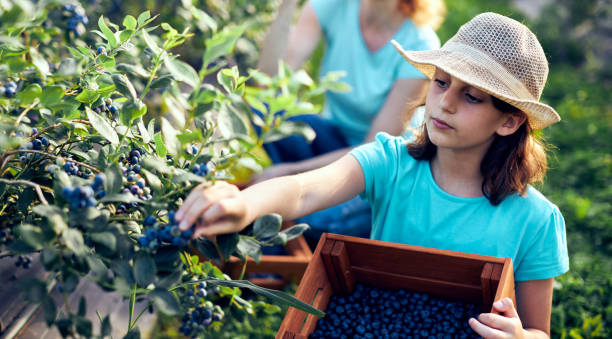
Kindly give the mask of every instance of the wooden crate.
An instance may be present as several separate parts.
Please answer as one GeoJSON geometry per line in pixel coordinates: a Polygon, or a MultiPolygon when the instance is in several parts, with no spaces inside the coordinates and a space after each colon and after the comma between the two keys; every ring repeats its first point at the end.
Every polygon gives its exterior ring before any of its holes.
{"type": "MultiPolygon", "coordinates": [[[[351,294],[356,283],[362,283],[383,288],[398,288],[425,293],[451,300],[459,300],[483,306],[483,311],[492,311],[492,302],[510,296],[516,305],[512,264],[511,259],[456,252],[325,233],[321,238],[295,295],[299,299],[321,310],[325,310],[332,294],[351,294]]],[[[307,338],[315,329],[319,318],[290,307],[276,336],[277,339],[307,338]]]]}

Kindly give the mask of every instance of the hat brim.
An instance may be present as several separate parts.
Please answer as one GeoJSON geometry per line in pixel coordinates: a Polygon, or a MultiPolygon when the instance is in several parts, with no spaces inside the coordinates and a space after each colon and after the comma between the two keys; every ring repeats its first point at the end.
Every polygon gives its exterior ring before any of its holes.
{"type": "Polygon", "coordinates": [[[511,89],[507,88],[504,81],[501,78],[494,86],[489,82],[478,75],[488,72],[489,78],[497,76],[483,68],[480,64],[461,54],[456,52],[446,51],[441,49],[424,51],[406,51],[397,42],[392,41],[394,46],[402,56],[418,70],[430,79],[434,76],[436,69],[438,68],[458,79],[516,107],[525,113],[528,117],[528,122],[532,129],[537,130],[548,126],[561,120],[559,114],[551,107],[538,101],[522,99],[505,93],[512,93],[511,89]]]}

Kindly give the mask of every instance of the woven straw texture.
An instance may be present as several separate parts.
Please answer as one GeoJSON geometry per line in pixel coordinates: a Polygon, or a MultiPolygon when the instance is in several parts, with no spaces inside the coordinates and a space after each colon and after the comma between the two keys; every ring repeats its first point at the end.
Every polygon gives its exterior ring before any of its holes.
{"type": "Polygon", "coordinates": [[[548,74],[548,63],[541,46],[534,34],[525,26],[510,18],[494,13],[484,13],[475,17],[461,27],[457,33],[438,50],[426,51],[405,51],[396,41],[391,42],[406,59],[430,79],[438,68],[488,93],[517,107],[527,115],[529,123],[533,129],[540,129],[559,121],[560,117],[554,109],[549,106],[539,102],[548,74]]]}

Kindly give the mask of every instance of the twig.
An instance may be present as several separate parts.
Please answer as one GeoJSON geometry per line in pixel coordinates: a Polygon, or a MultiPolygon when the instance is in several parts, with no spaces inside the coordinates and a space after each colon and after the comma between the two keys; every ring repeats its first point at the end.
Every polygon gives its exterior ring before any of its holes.
{"type": "Polygon", "coordinates": [[[48,203],[43,194],[41,187],[37,184],[33,182],[25,180],[10,180],[2,178],[0,178],[0,182],[2,182],[11,185],[24,185],[29,186],[34,188],[37,194],[39,199],[43,205],[48,205],[48,203]]]}
{"type": "MultiPolygon", "coordinates": [[[[62,123],[56,123],[56,124],[46,127],[31,136],[30,136],[28,140],[31,141],[35,139],[42,134],[50,130],[58,127],[62,125],[62,123]]],[[[91,125],[91,122],[81,119],[76,119],[74,120],[69,121],[72,122],[76,122],[91,125]]]]}
{"type": "Polygon", "coordinates": [[[14,126],[18,126],[21,120],[25,115],[37,105],[41,102],[40,101],[38,98],[36,98],[33,103],[22,112],[19,116],[15,122],[14,126]]]}
{"type": "Polygon", "coordinates": [[[54,159],[61,159],[67,162],[72,162],[78,165],[88,168],[97,173],[101,173],[102,172],[98,169],[90,165],[71,159],[67,159],[63,157],[52,154],[47,152],[35,150],[12,150],[6,152],[5,155],[8,155],[20,153],[32,153],[44,155],[54,159]]]}

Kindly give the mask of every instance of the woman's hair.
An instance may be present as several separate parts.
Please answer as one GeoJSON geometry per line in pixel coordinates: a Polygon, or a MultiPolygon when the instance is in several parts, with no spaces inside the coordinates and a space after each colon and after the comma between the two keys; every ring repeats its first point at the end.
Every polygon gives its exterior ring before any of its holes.
{"type": "MultiPolygon", "coordinates": [[[[526,120],[513,134],[505,136],[496,135],[494,140],[487,151],[480,165],[480,170],[483,177],[482,190],[485,197],[495,206],[499,204],[508,196],[515,193],[525,194],[528,184],[542,181],[546,171],[547,163],[544,145],[533,132],[526,120]]],[[[436,153],[438,147],[431,142],[424,124],[413,142],[406,145],[411,156],[418,160],[432,160],[436,153]]],[[[497,98],[492,96],[493,105],[503,113],[521,115],[525,114],[517,108],[497,98]]]]}
{"type": "Polygon", "coordinates": [[[446,7],[443,0],[401,0],[400,5],[400,10],[413,21],[416,26],[429,26],[435,30],[438,29],[443,21],[446,14],[446,7]]]}

